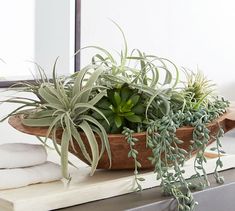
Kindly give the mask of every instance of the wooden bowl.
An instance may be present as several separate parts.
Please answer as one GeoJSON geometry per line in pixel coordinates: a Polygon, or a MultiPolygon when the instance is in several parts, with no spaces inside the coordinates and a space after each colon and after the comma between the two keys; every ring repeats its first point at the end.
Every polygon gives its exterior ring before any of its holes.
{"type": "MultiPolygon", "coordinates": [[[[112,158],[112,164],[111,169],[134,169],[134,161],[132,158],[128,158],[128,153],[130,149],[128,144],[122,134],[108,134],[112,158]]],[[[141,164],[143,169],[149,169],[153,167],[148,159],[152,154],[152,151],[148,148],[146,148],[146,133],[145,132],[141,133],[136,133],[132,136],[140,140],[136,143],[135,148],[138,152],[138,160],[141,164]]],[[[23,116],[17,115],[10,117],[8,121],[10,125],[19,131],[29,134],[37,136],[45,137],[47,133],[48,127],[30,127],[23,125],[21,120],[23,116]]],[[[211,132],[211,135],[216,134],[219,128],[218,122],[225,132],[235,128],[235,116],[234,111],[229,111],[212,123],[208,124],[208,128],[211,132]]],[[[193,127],[183,127],[176,130],[176,137],[185,142],[179,146],[187,151],[189,150],[190,142],[192,139],[193,127]]],[[[84,157],[76,141],[74,141],[75,152],[71,146],[69,146],[69,151],[83,161],[88,164],[87,160],[84,157]]],[[[109,161],[108,156],[106,150],[100,160],[97,167],[99,169],[109,169],[109,161]]],[[[91,151],[86,137],[83,132],[81,135],[87,150],[91,157],[91,151]]],[[[57,136],[56,142],[60,145],[62,131],[58,131],[56,136],[57,136]]],[[[97,141],[100,148],[101,142],[97,135],[97,141]]],[[[210,139],[209,144],[214,141],[210,139]]]]}

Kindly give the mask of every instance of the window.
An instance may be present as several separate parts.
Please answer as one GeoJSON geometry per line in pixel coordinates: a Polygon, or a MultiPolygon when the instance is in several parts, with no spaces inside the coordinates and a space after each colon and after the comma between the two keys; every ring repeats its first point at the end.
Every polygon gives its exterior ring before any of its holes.
{"type": "Polygon", "coordinates": [[[59,59],[57,69],[58,74],[65,75],[74,71],[74,66],[79,67],[79,57],[78,55],[74,61],[74,50],[80,48],[80,0],[39,0],[41,1],[33,0],[9,0],[0,2],[0,24],[1,28],[0,43],[0,57],[3,61],[0,60],[0,87],[8,86],[18,80],[32,80],[36,74],[36,66],[34,62],[42,66],[46,73],[50,76],[54,61],[59,55],[59,59]]]}

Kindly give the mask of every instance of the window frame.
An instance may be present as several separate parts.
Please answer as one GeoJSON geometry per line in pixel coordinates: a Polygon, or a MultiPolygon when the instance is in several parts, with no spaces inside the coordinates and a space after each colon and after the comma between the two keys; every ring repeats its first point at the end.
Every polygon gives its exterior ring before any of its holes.
{"type": "MultiPolygon", "coordinates": [[[[75,52],[77,52],[81,47],[81,0],[75,0],[75,52]]],[[[79,71],[80,67],[80,53],[79,53],[75,55],[74,64],[74,72],[79,71]]]]}

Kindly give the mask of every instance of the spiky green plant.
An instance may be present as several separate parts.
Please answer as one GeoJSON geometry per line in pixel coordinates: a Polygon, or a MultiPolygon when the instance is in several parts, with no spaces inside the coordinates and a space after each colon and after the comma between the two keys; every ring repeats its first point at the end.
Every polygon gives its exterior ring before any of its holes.
{"type": "Polygon", "coordinates": [[[216,84],[211,83],[211,81],[207,79],[203,73],[199,71],[198,71],[195,73],[191,71],[185,69],[185,73],[187,81],[186,82],[185,87],[183,90],[185,97],[190,104],[193,109],[197,109],[199,108],[201,104],[206,105],[208,102],[210,98],[208,97],[213,93],[215,85],[216,84]]]}
{"type": "Polygon", "coordinates": [[[57,78],[55,74],[55,67],[53,73],[53,78],[51,82],[47,81],[42,81],[39,87],[33,91],[40,100],[32,100],[21,97],[13,98],[5,101],[11,103],[23,103],[23,107],[20,107],[9,115],[13,115],[16,113],[20,113],[24,114],[24,118],[22,119],[22,123],[27,126],[36,127],[49,127],[47,137],[52,134],[53,143],[55,148],[61,157],[62,173],[65,178],[69,179],[68,164],[68,148],[70,143],[73,147],[73,141],[76,141],[80,148],[84,156],[91,165],[91,175],[93,174],[104,151],[106,148],[110,161],[111,166],[111,154],[107,134],[102,125],[94,118],[88,115],[89,111],[92,110],[100,114],[103,119],[109,123],[105,115],[94,106],[106,93],[106,88],[95,85],[96,80],[104,70],[101,66],[94,66],[88,66],[76,73],[73,77],[74,81],[72,85],[70,85],[68,80],[57,78]],[[88,153],[78,130],[84,132],[88,140],[92,154],[92,158],[88,153]],[[62,130],[61,146],[61,150],[57,147],[56,140],[56,130],[62,130]],[[100,151],[95,136],[95,134],[99,135],[102,141],[102,146],[100,151]],[[88,74],[90,75],[91,70],[93,72],[89,79],[84,83],[83,79],[88,74]],[[91,93],[95,90],[99,90],[93,98],[91,98],[91,93]],[[21,110],[26,108],[28,107],[32,108],[29,110],[21,110]]]}

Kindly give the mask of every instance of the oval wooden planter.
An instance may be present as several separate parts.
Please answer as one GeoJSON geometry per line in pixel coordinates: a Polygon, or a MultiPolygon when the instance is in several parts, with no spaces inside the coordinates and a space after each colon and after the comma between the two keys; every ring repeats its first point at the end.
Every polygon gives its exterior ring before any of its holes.
{"type": "MultiPolygon", "coordinates": [[[[128,153],[130,149],[126,141],[124,136],[120,134],[110,134],[108,136],[111,150],[112,160],[112,164],[111,169],[134,169],[134,162],[132,158],[128,158],[128,153]]],[[[151,150],[146,147],[146,132],[142,133],[135,133],[134,137],[139,139],[134,148],[139,152],[138,156],[138,160],[141,164],[143,169],[149,169],[153,167],[148,159],[152,154],[151,150]]],[[[20,115],[16,115],[9,118],[8,122],[12,126],[19,131],[29,134],[37,136],[45,137],[47,133],[47,127],[29,127],[22,124],[20,115]]],[[[219,128],[218,122],[225,132],[235,128],[235,116],[234,112],[228,112],[212,123],[208,124],[211,134],[216,134],[219,128]]],[[[183,127],[176,130],[176,136],[180,139],[185,142],[179,146],[187,151],[189,150],[190,142],[192,139],[193,127],[183,127]]],[[[109,160],[106,151],[102,156],[97,167],[99,169],[109,169],[109,160]]],[[[82,154],[78,145],[75,141],[74,144],[76,151],[76,153],[70,145],[68,150],[83,161],[88,164],[86,160],[82,154]]],[[[87,140],[85,135],[82,133],[80,133],[89,154],[91,155],[91,151],[87,140]]],[[[57,136],[57,143],[60,144],[61,136],[61,131],[58,131],[57,136]]],[[[100,141],[98,136],[97,139],[100,147],[100,141]]],[[[210,140],[209,144],[214,141],[210,140]]]]}

